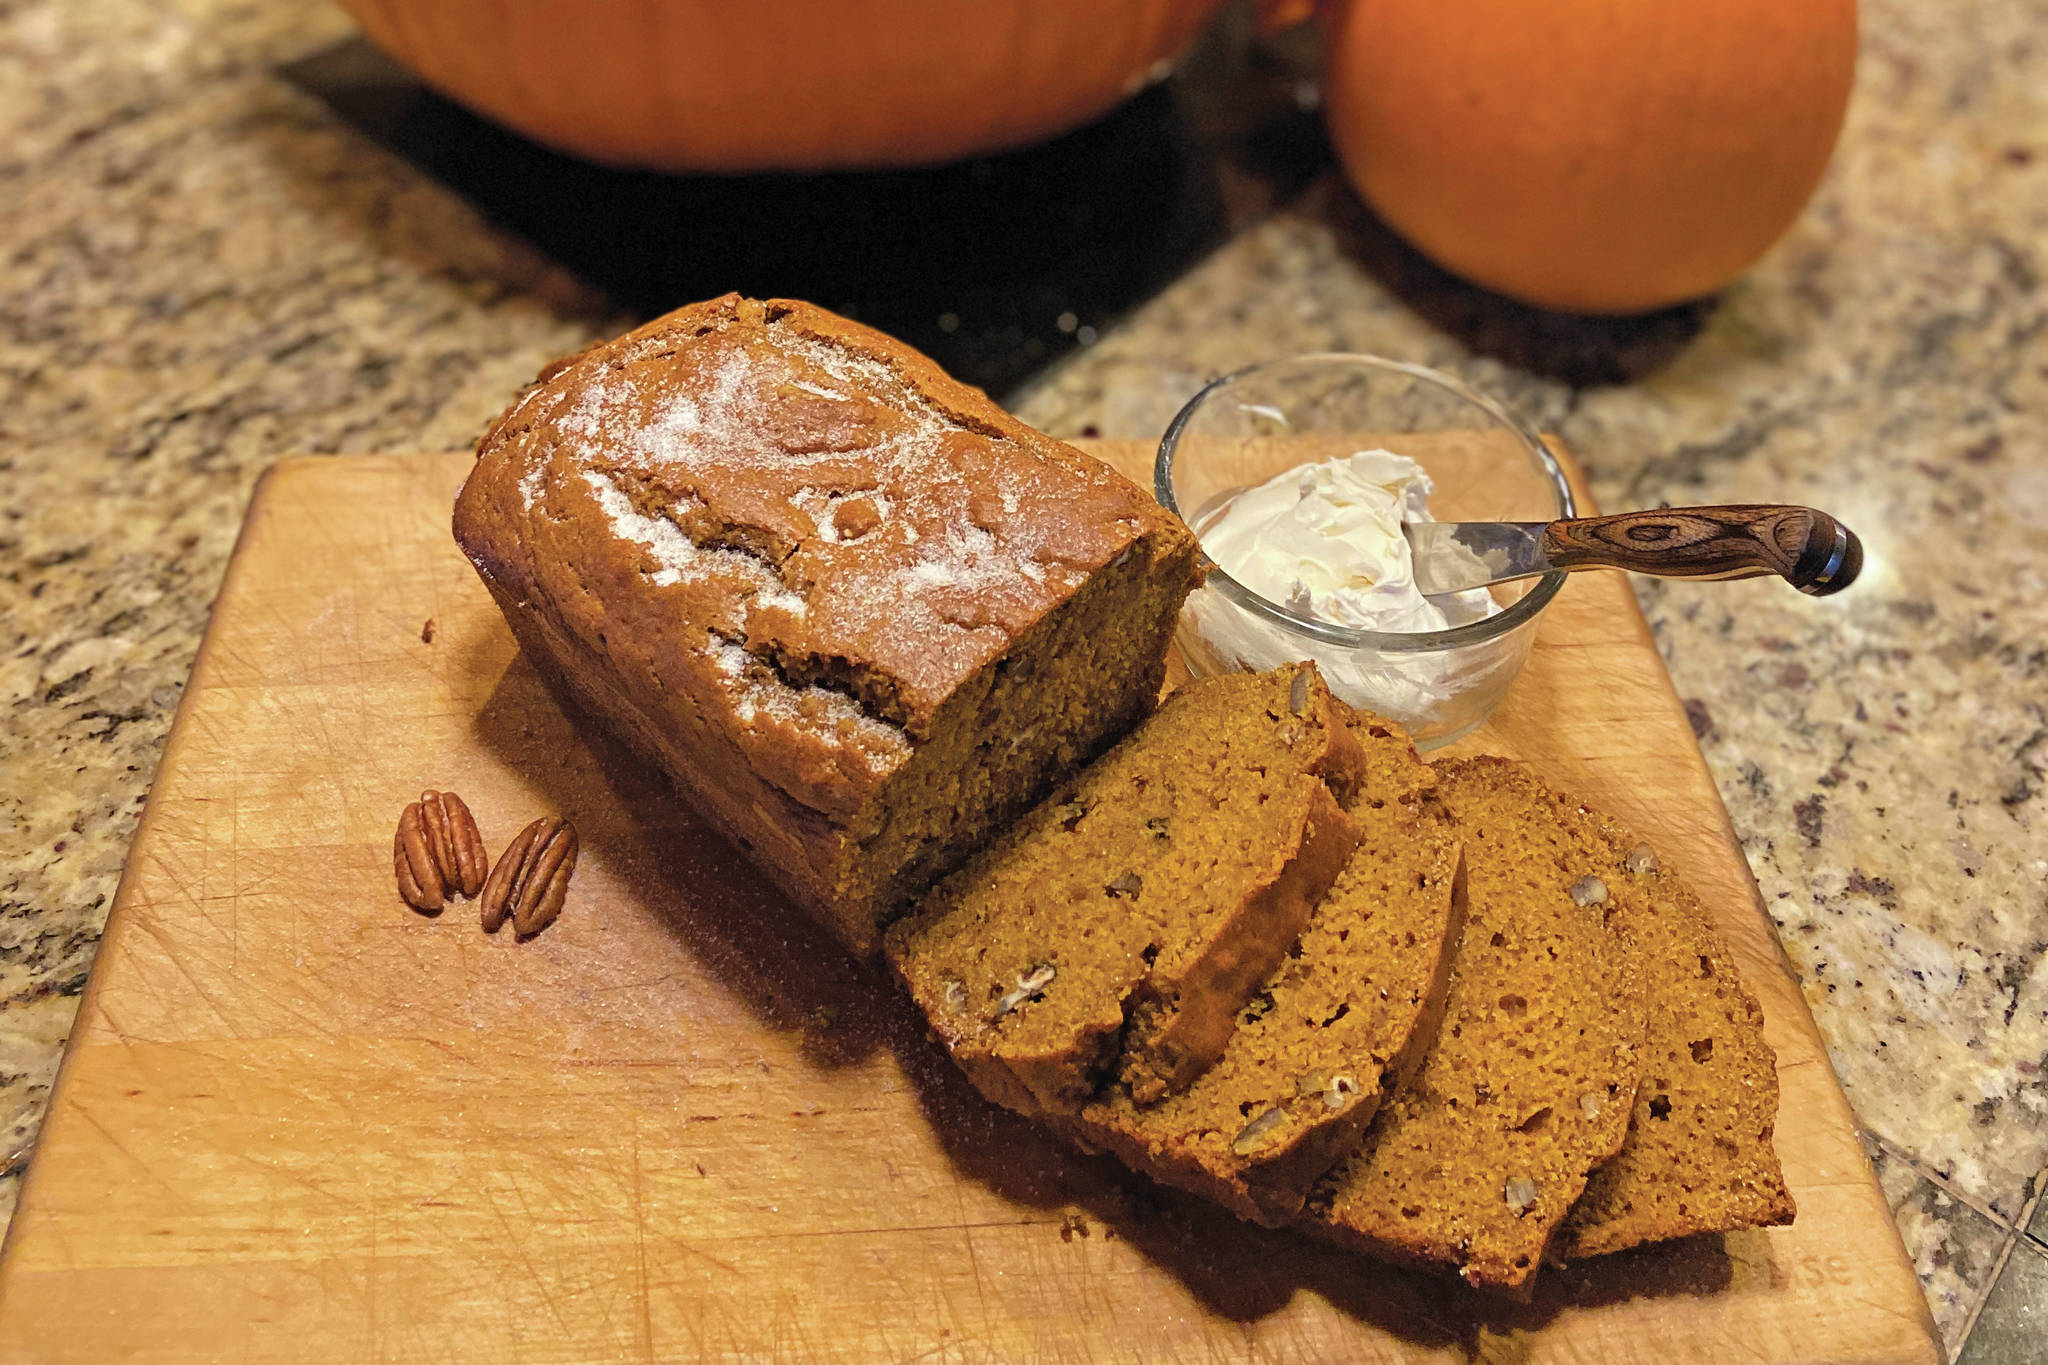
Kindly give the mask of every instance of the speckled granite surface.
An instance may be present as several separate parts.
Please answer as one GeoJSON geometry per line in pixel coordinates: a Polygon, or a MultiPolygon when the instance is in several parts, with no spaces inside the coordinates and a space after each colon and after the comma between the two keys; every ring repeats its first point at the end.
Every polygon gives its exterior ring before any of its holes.
{"type": "MultiPolygon", "coordinates": [[[[1765,583],[1644,587],[1644,601],[1871,1146],[1943,1330],[1959,1344],[2048,1165],[2048,333],[2048,2],[1874,0],[1852,121],[1823,194],[1765,263],[1714,305],[1611,324],[1528,314],[1448,280],[1391,239],[1333,182],[1246,234],[1015,401],[1024,415],[1060,433],[1149,437],[1209,373],[1276,354],[1325,347],[1370,350],[1459,369],[1571,441],[1610,508],[1669,501],[1804,500],[1834,509],[1865,533],[1873,561],[1858,591],[1817,604],[1765,583]]],[[[47,0],[0,8],[0,694],[0,1216],[4,1220],[153,768],[254,476],[284,451],[459,447],[544,359],[620,322],[582,288],[277,78],[276,66],[347,36],[348,22],[315,0],[101,0],[90,6],[47,0]]]]}

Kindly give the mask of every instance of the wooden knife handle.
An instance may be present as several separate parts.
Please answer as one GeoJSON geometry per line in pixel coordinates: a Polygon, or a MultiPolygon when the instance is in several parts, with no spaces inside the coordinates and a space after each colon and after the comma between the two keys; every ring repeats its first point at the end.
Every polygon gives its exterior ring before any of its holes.
{"type": "Polygon", "coordinates": [[[1863,552],[1857,537],[1833,517],[1812,508],[1778,505],[1733,505],[1661,509],[1551,522],[1544,534],[1543,548],[1555,567],[1565,569],[1601,567],[1622,569],[1655,576],[1728,579],[1776,574],[1809,595],[1828,595],[1847,587],[1860,573],[1863,552]]]}

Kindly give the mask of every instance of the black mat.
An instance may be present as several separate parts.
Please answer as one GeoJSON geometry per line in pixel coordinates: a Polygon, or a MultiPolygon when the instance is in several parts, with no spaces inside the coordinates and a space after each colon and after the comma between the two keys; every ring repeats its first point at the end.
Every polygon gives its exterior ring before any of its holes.
{"type": "Polygon", "coordinates": [[[1320,123],[1305,101],[1314,51],[1304,32],[1274,43],[1254,40],[1242,10],[1227,11],[1175,73],[1099,121],[1040,146],[924,170],[802,176],[676,176],[606,169],[560,154],[488,122],[433,93],[358,38],[287,66],[284,77],[320,98],[354,127],[418,165],[638,316],[730,291],[805,298],[886,330],[929,353],[951,372],[1000,396],[1169,283],[1237,229],[1331,164],[1320,123]]]}

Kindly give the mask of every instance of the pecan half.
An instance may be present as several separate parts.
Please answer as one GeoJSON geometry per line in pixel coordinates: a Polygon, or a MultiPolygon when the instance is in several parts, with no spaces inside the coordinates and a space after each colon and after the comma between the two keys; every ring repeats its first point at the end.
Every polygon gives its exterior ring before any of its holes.
{"type": "Polygon", "coordinates": [[[400,895],[411,905],[424,911],[436,911],[455,895],[473,896],[483,887],[489,861],[476,823],[465,803],[455,794],[427,790],[403,811],[394,841],[394,864],[400,895]]]}
{"type": "Polygon", "coordinates": [[[535,839],[548,822],[544,818],[531,823],[517,834],[497,859],[479,898],[481,924],[486,933],[495,933],[509,915],[513,883],[530,852],[535,839]]]}
{"type": "Polygon", "coordinates": [[[519,937],[530,937],[550,925],[560,913],[577,858],[578,838],[573,826],[558,817],[544,817],[531,823],[516,836],[498,860],[480,898],[481,923],[485,932],[495,932],[509,916],[519,937]]]}
{"type": "Polygon", "coordinates": [[[394,866],[398,890],[405,902],[420,911],[440,911],[447,897],[429,832],[422,817],[420,803],[414,802],[404,809],[394,837],[394,866]]]}
{"type": "Polygon", "coordinates": [[[435,837],[438,862],[445,888],[467,896],[476,896],[484,883],[488,867],[488,855],[476,823],[466,803],[453,792],[422,792],[420,803],[423,817],[435,837]]]}

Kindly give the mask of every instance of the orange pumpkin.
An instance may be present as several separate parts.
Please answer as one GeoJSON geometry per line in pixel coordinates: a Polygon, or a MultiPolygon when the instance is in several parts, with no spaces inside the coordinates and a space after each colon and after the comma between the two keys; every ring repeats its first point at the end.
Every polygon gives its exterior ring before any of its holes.
{"type": "Polygon", "coordinates": [[[1633,312],[1700,296],[1720,288],[1753,262],[1791,223],[1821,177],[1844,116],[1856,54],[1856,0],[1338,0],[1326,6],[1326,106],[1332,137],[1353,183],[1383,218],[1430,257],[1467,278],[1540,307],[1599,313],[1633,312]]]}
{"type": "Polygon", "coordinates": [[[341,0],[374,42],[449,97],[539,140],[608,163],[672,170],[729,171],[897,166],[945,160],[1024,144],[1081,124],[1132,93],[1192,38],[1219,0],[341,0]]]}

